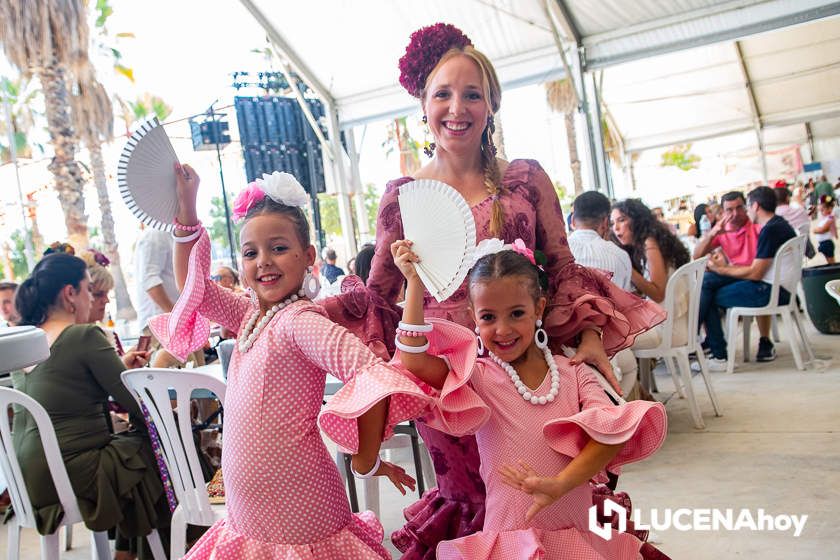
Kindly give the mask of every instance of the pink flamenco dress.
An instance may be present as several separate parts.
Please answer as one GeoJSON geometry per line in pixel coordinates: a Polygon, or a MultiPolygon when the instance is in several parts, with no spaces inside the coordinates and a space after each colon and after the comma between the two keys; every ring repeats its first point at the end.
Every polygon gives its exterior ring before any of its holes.
{"type": "MultiPolygon", "coordinates": [[[[611,403],[587,367],[571,365],[565,357],[555,356],[561,376],[559,392],[555,400],[544,405],[533,405],[522,398],[505,372],[490,359],[476,357],[475,335],[467,329],[451,322],[432,319],[435,329],[430,335],[430,353],[444,357],[449,364],[450,374],[425,418],[427,425],[455,436],[474,433],[480,459],[480,474],[487,490],[486,510],[483,526],[476,533],[438,543],[435,557],[441,560],[611,560],[667,557],[630,533],[613,531],[610,539],[606,540],[588,530],[588,510],[593,504],[593,484],[582,484],[541,511],[528,523],[524,517],[532,502],[531,496],[503,483],[499,468],[523,460],[543,476],[551,476],[563,470],[591,439],[608,445],[625,444],[606,468],[617,473],[622,465],[647,458],[661,446],[667,432],[667,417],[662,403],[636,401],[617,406],[611,403]]],[[[363,395],[347,396],[359,411],[370,405],[370,400],[363,395]]],[[[543,397],[551,390],[549,374],[532,394],[543,397]]]]}
{"type": "MultiPolygon", "coordinates": [[[[383,528],[372,513],[352,514],[339,473],[323,441],[317,423],[322,403],[327,372],[347,382],[347,387],[376,401],[391,396],[387,432],[396,424],[412,417],[428,406],[428,397],[404,376],[372,353],[357,337],[328,319],[320,305],[301,299],[279,310],[265,326],[248,351],[233,350],[227,383],[222,462],[226,491],[227,517],[211,527],[186,555],[187,559],[241,560],[252,559],[324,560],[377,560],[391,558],[383,544],[383,528]]],[[[247,298],[210,282],[210,242],[205,231],[191,252],[187,284],[172,313],[152,319],[152,330],[167,349],[180,359],[207,340],[210,320],[238,333],[256,310],[247,298]]],[[[332,432],[348,431],[348,421],[333,417],[328,423],[332,432]]]]}
{"type": "MultiPolygon", "coordinates": [[[[632,345],[636,336],[664,320],[666,314],[659,306],[620,289],[601,273],[576,264],[568,246],[562,210],[550,179],[537,161],[518,159],[510,162],[502,177],[502,189],[498,199],[504,209],[504,223],[500,236],[507,244],[521,238],[528,248],[541,250],[548,258],[549,300],[544,321],[554,349],[559,353],[562,344],[574,346],[577,335],[588,326],[602,328],[604,345],[609,355],[632,345]]],[[[426,492],[420,500],[405,509],[406,525],[391,536],[393,544],[403,553],[402,560],[434,560],[438,542],[472,534],[483,527],[485,511],[485,487],[479,471],[480,460],[475,438],[471,435],[455,436],[441,432],[420,421],[417,426],[433,459],[438,487],[426,492]]],[[[354,277],[348,277],[342,286],[343,294],[321,302],[331,319],[349,328],[376,351],[393,353],[395,331],[401,310],[395,305],[404,281],[390,254],[390,244],[404,237],[398,199],[399,189],[412,181],[411,176],[389,182],[381,201],[377,222],[376,250],[367,287],[354,277]]],[[[446,319],[471,329],[474,325],[467,298],[467,281],[449,299],[440,303],[427,294],[424,300],[425,316],[446,319]]],[[[478,241],[493,237],[489,224],[494,199],[488,197],[472,207],[478,241]]]]}

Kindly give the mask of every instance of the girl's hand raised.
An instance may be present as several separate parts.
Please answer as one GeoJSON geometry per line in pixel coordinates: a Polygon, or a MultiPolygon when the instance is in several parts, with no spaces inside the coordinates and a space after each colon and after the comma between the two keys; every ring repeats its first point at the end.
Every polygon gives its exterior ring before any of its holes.
{"type": "Polygon", "coordinates": [[[395,264],[406,279],[410,281],[415,278],[418,278],[415,263],[421,262],[419,258],[411,249],[413,242],[406,240],[398,240],[391,244],[391,252],[395,264]]]}
{"type": "Polygon", "coordinates": [[[198,220],[196,208],[196,201],[198,188],[200,181],[198,174],[192,167],[187,164],[182,165],[177,163],[175,165],[176,185],[178,208],[177,219],[179,223],[189,226],[197,224],[198,220]]]}

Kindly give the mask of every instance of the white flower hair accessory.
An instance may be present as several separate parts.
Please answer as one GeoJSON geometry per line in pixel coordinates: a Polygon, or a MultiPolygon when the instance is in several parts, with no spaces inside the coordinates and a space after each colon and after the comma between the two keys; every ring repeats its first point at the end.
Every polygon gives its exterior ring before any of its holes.
{"type": "Polygon", "coordinates": [[[276,171],[270,174],[263,174],[262,178],[255,181],[260,187],[264,193],[276,202],[289,206],[300,207],[306,207],[310,200],[309,195],[295,177],[288,173],[276,171]]]}
{"type": "Polygon", "coordinates": [[[473,253],[473,266],[482,258],[487,255],[494,254],[506,249],[506,246],[502,240],[497,238],[489,238],[481,241],[476,247],[473,253]]]}

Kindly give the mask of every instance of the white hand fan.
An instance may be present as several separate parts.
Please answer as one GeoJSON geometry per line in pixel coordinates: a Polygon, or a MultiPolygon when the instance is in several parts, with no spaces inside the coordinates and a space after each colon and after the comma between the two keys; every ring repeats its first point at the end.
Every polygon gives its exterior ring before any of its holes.
{"type": "Polygon", "coordinates": [[[174,166],[178,159],[170,141],[160,122],[155,117],[141,125],[129,138],[121,154],[118,166],[118,185],[124,201],[135,216],[147,225],[165,231],[172,231],[177,209],[176,178],[174,166]]]}
{"type": "Polygon", "coordinates": [[[421,179],[410,182],[400,187],[399,202],[405,238],[414,242],[412,249],[421,259],[416,268],[424,285],[437,301],[441,302],[449,298],[461,285],[473,263],[473,254],[476,244],[476,232],[474,219],[470,208],[465,199],[451,186],[436,180],[421,179]]]}

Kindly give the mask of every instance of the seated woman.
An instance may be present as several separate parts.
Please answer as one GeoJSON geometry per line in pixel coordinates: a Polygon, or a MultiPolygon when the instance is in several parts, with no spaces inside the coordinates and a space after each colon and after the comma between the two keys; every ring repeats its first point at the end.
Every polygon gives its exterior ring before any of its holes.
{"type": "MultiPolygon", "coordinates": [[[[46,409],[54,426],[64,462],[86,526],[93,531],[105,531],[116,526],[121,535],[130,538],[144,537],[153,529],[168,526],[170,515],[153,453],[139,407],[121,381],[120,374],[127,368],[142,367],[148,359],[148,352],[129,351],[121,360],[99,327],[88,324],[92,302],[90,277],[83,259],[65,253],[57,253],[44,256],[16,293],[16,306],[21,315],[21,324],[37,326],[45,331],[50,345],[50,358],[30,370],[12,373],[14,387],[35,399],[46,409]],[[129,412],[134,429],[119,435],[110,433],[107,419],[109,395],[129,412]]],[[[34,507],[38,530],[42,535],[54,532],[64,514],[52,484],[46,483],[50,478],[37,427],[29,414],[16,412],[14,419],[14,446],[19,456],[28,492],[34,507]]],[[[125,550],[117,551],[117,559],[129,559],[134,556],[125,550]]]]}
{"type": "MultiPolygon", "coordinates": [[[[614,203],[611,217],[612,231],[615,239],[629,254],[632,266],[631,281],[636,290],[642,295],[657,303],[663,303],[668,280],[678,268],[690,261],[688,250],[677,237],[664,224],[657,220],[651,210],[638,199],[628,199],[614,203]]],[[[676,316],[674,324],[673,343],[677,345],[685,344],[688,339],[688,286],[684,285],[677,289],[676,316]]],[[[640,335],[633,345],[633,349],[652,348],[658,346],[661,340],[661,325],[640,335]]]]}

